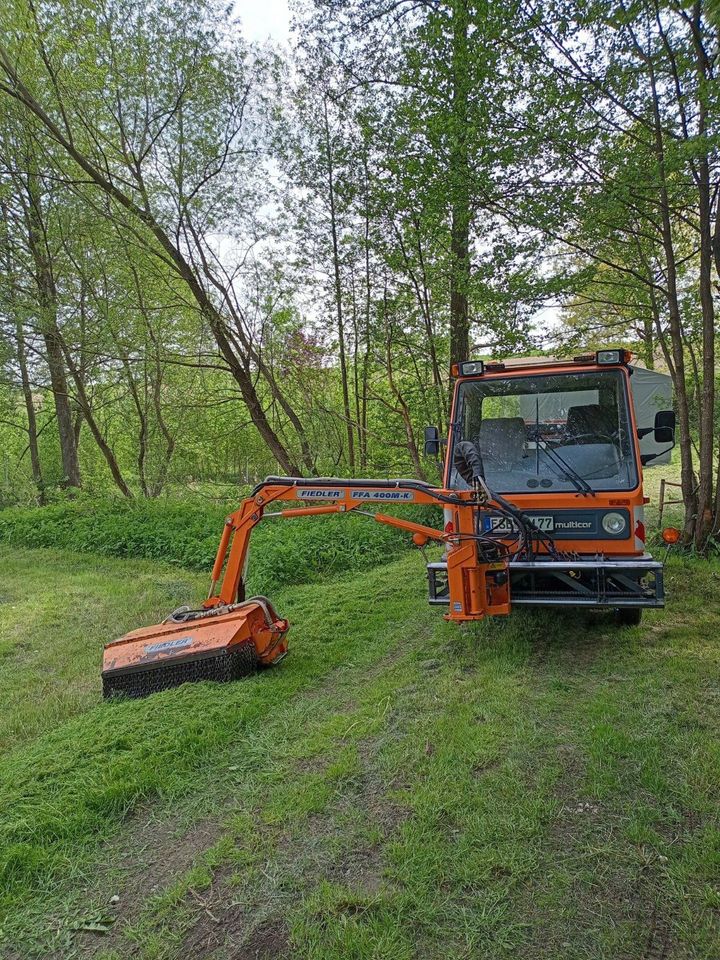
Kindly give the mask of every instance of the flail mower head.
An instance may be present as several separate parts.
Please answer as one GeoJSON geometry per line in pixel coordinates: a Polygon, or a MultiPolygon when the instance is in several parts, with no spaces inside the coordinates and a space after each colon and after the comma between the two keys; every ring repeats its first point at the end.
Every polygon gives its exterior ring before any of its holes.
{"type": "Polygon", "coordinates": [[[105,646],[102,675],[104,697],[120,694],[131,697],[140,697],[188,682],[204,680],[230,681],[254,672],[257,667],[279,661],[287,651],[286,634],[289,627],[287,621],[280,618],[265,597],[256,597],[244,602],[194,611],[182,607],[160,624],[133,631],[105,646]]]}

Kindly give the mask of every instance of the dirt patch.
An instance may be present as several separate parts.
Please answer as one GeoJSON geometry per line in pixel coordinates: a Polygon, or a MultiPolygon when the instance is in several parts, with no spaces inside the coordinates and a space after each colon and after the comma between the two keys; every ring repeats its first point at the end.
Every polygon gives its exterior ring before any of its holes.
{"type": "Polygon", "coordinates": [[[670,956],[671,944],[671,931],[670,926],[661,909],[654,905],[651,912],[648,923],[649,929],[644,949],[642,955],[642,960],[666,960],[670,956]]]}
{"type": "Polygon", "coordinates": [[[177,816],[160,821],[153,815],[150,807],[143,807],[134,813],[123,827],[121,834],[106,845],[103,859],[109,866],[101,871],[97,880],[84,893],[86,901],[116,919],[107,935],[100,937],[88,931],[78,931],[75,936],[75,945],[82,955],[90,957],[99,952],[126,945],[123,936],[123,928],[135,919],[149,898],[160,892],[185,873],[201,855],[219,839],[223,831],[223,813],[188,826],[177,816]],[[121,877],[119,881],[116,875],[119,870],[121,877]]]}
{"type": "Polygon", "coordinates": [[[302,775],[323,774],[332,762],[332,758],[326,754],[316,756],[312,757],[302,758],[296,762],[295,767],[298,774],[302,775]]]}
{"type": "Polygon", "coordinates": [[[200,909],[177,954],[177,958],[191,958],[195,960],[207,960],[221,957],[225,960],[280,960],[291,955],[289,928],[282,918],[263,917],[249,905],[235,901],[228,894],[231,889],[228,885],[229,870],[219,870],[210,888],[201,894],[190,891],[190,898],[200,909]]]}
{"type": "Polygon", "coordinates": [[[373,895],[379,892],[383,884],[383,865],[382,848],[379,844],[369,847],[354,849],[336,863],[332,864],[326,873],[326,879],[352,889],[364,895],[373,895]]]}
{"type": "MultiPolygon", "coordinates": [[[[359,746],[361,772],[347,783],[331,805],[321,813],[313,814],[274,838],[271,856],[261,872],[267,877],[240,902],[228,871],[218,871],[210,889],[204,892],[200,911],[188,900],[195,917],[183,940],[178,956],[232,960],[270,960],[293,956],[289,931],[285,918],[301,901],[305,891],[325,880],[351,890],[354,897],[372,897],[380,892],[385,882],[383,848],[390,835],[408,818],[411,811],[387,797],[387,785],[379,778],[375,767],[378,742],[371,737],[359,746]],[[376,841],[368,842],[367,830],[369,826],[380,832],[376,841]]],[[[317,776],[316,769],[306,775],[317,776]]]]}
{"type": "Polygon", "coordinates": [[[287,926],[282,922],[263,922],[251,935],[249,941],[238,950],[231,954],[230,960],[272,960],[289,956],[289,937],[287,926]]]}

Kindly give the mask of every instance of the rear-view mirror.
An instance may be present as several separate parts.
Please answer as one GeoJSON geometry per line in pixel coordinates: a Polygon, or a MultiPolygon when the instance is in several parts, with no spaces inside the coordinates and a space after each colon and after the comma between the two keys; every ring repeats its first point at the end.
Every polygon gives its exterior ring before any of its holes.
{"type": "Polygon", "coordinates": [[[436,456],[440,450],[440,441],[438,428],[434,426],[429,426],[424,428],[424,451],[426,456],[436,456]]]}
{"type": "Polygon", "coordinates": [[[670,443],[674,442],[675,429],[676,421],[675,412],[670,410],[656,412],[654,424],[654,440],[658,443],[670,443]]]}

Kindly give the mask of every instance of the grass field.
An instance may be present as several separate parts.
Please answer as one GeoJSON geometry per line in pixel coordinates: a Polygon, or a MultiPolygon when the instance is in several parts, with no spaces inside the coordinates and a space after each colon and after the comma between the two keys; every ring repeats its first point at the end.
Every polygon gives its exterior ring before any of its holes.
{"type": "Polygon", "coordinates": [[[671,558],[668,574],[669,607],[646,615],[641,628],[618,630],[607,616],[524,612],[459,631],[426,606],[422,560],[417,554],[332,582],[281,589],[272,598],[293,623],[291,657],[278,669],[232,685],[192,685],[137,702],[101,703],[98,673],[101,642],[204,592],[206,577],[142,561],[0,547],[0,656],[0,823],[0,955],[6,960],[40,958],[268,960],[272,958],[578,958],[704,958],[720,957],[720,647],[719,564],[671,558]]]}

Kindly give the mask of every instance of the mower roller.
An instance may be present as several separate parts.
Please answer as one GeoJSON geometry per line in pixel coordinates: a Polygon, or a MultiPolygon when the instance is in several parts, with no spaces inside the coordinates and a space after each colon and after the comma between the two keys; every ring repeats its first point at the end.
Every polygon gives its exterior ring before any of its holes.
{"type": "MultiPolygon", "coordinates": [[[[673,442],[673,411],[658,411],[653,427],[638,427],[631,401],[629,354],[622,350],[603,350],[568,361],[531,360],[512,364],[472,361],[453,368],[456,381],[442,488],[417,480],[269,477],[226,519],[212,572],[209,594],[199,609],[179,608],[160,624],[129,633],[105,646],[102,676],[104,695],[139,697],[193,680],[233,680],[286,657],[288,624],[265,597],[245,598],[244,582],[251,532],[261,520],[356,513],[410,533],[420,548],[431,541],[444,546],[443,558],[427,563],[430,604],[447,607],[446,619],[460,623],[509,614],[514,604],[615,609],[620,624],[638,623],[643,607],[663,607],[662,566],[644,550],[642,466],[659,453],[641,454],[639,440],[652,433],[656,443],[673,442]],[[435,505],[444,510],[442,530],[376,510],[378,506],[435,505]]],[[[426,428],[426,454],[437,453],[441,444],[436,428],[426,428]]]]}

